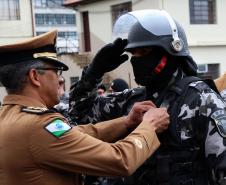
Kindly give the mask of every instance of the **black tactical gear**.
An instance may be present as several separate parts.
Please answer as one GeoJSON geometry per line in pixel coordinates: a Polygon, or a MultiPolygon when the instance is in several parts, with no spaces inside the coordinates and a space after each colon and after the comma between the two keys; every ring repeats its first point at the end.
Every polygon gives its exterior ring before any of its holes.
{"type": "Polygon", "coordinates": [[[162,133],[158,135],[161,145],[154,155],[149,158],[131,177],[123,179],[120,185],[212,185],[222,182],[226,174],[226,113],[225,109],[226,105],[221,96],[215,91],[215,87],[210,86],[203,81],[195,77],[197,66],[189,54],[186,37],[182,28],[165,11],[155,10],[146,10],[142,11],[136,11],[128,13],[119,18],[114,28],[115,32],[125,33],[125,30],[129,33],[127,49],[130,51],[135,48],[144,47],[152,48],[154,52],[149,55],[131,59],[135,76],[137,82],[145,85],[145,87],[133,89],[127,89],[121,93],[117,93],[102,97],[96,95],[96,88],[95,79],[91,80],[86,78],[86,69],[81,80],[75,84],[71,90],[70,105],[69,112],[72,117],[76,117],[79,123],[85,123],[102,121],[111,119],[128,114],[133,104],[138,101],[149,100],[153,101],[157,107],[166,107],[170,116],[170,123],[169,128],[162,133]],[[155,52],[159,47],[165,52],[155,52]],[[167,60],[162,61],[163,57],[167,60]],[[126,23],[132,26],[129,27],[126,23]]]}
{"type": "MultiPolygon", "coordinates": [[[[211,115],[220,110],[224,110],[225,104],[219,95],[209,87],[206,83],[193,79],[185,83],[181,78],[179,71],[174,83],[169,86],[156,97],[156,92],[151,92],[146,88],[142,88],[127,90],[121,93],[112,94],[105,97],[97,97],[95,94],[95,88],[90,90],[88,96],[85,92],[79,97],[71,97],[71,105],[70,110],[71,116],[76,116],[79,123],[97,122],[101,120],[106,120],[127,114],[135,102],[150,99],[158,106],[162,106],[167,107],[171,118],[170,126],[168,130],[159,135],[160,140],[162,144],[155,154],[130,177],[123,180],[123,184],[134,185],[142,185],[146,184],[155,185],[161,185],[165,184],[174,185],[188,184],[205,185],[211,182],[212,174],[211,170],[215,172],[218,165],[222,168],[226,169],[226,164],[221,162],[226,161],[226,146],[225,138],[222,138],[217,127],[217,120],[212,120],[211,115]],[[210,163],[217,160],[217,163],[210,163]],[[182,85],[177,85],[182,81],[182,85]]],[[[86,82],[86,88],[95,86],[86,82]]],[[[76,91],[77,88],[75,84],[73,91],[76,91]]],[[[223,111],[221,111],[222,116],[225,116],[223,111]]],[[[81,87],[83,82],[79,81],[81,87]]]]}

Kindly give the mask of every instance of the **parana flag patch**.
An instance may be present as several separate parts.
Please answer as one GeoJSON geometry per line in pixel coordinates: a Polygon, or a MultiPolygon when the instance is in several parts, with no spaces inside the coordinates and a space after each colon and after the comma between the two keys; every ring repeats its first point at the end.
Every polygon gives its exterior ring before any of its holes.
{"type": "Polygon", "coordinates": [[[53,135],[58,138],[62,136],[65,133],[71,129],[72,127],[70,126],[66,123],[60,119],[56,119],[54,120],[45,126],[45,129],[53,135]]]}

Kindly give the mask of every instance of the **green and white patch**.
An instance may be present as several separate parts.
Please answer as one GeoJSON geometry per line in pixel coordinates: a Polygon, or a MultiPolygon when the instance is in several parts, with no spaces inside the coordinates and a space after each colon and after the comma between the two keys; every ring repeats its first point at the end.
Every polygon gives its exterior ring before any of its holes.
{"type": "Polygon", "coordinates": [[[46,126],[45,129],[53,135],[58,138],[62,136],[65,133],[71,129],[72,127],[68,125],[68,124],[64,122],[60,119],[55,119],[46,126]]]}

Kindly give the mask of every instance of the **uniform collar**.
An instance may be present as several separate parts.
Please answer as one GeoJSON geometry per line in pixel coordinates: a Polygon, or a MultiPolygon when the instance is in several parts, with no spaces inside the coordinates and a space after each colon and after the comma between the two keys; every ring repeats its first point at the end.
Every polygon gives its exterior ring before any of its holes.
{"type": "Polygon", "coordinates": [[[8,95],[4,97],[2,106],[7,105],[19,105],[27,107],[31,106],[34,107],[41,107],[46,108],[46,106],[41,102],[29,97],[25,96],[12,94],[13,95],[8,95]]]}

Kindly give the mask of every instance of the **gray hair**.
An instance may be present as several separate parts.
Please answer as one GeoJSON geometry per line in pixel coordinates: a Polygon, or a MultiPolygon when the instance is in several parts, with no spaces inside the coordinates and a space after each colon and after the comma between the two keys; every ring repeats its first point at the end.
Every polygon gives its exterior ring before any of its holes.
{"type": "Polygon", "coordinates": [[[40,67],[44,67],[46,63],[40,60],[34,60],[30,61],[26,61],[14,64],[11,64],[3,66],[0,69],[0,81],[6,89],[7,93],[9,94],[13,94],[23,90],[24,87],[27,81],[27,77],[30,69],[40,67]]]}

